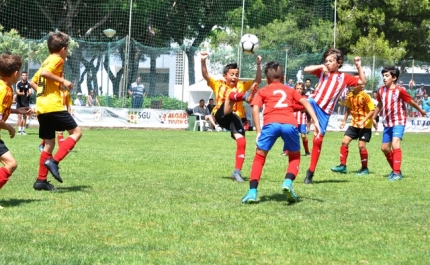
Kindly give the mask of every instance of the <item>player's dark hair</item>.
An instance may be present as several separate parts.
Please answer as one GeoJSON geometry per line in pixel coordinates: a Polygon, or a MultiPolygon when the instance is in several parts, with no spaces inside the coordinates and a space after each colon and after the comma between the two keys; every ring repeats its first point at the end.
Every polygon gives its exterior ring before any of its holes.
{"type": "Polygon", "coordinates": [[[56,53],[60,51],[61,51],[62,48],[67,48],[69,44],[69,36],[62,32],[58,31],[54,33],[51,33],[49,37],[47,42],[50,53],[56,53]]]}
{"type": "Polygon", "coordinates": [[[4,54],[0,55],[0,76],[5,77],[9,77],[15,72],[20,70],[23,62],[20,56],[16,54],[4,54]]]}
{"type": "Polygon", "coordinates": [[[21,74],[27,74],[27,71],[22,71],[21,74]]]}
{"type": "Polygon", "coordinates": [[[264,72],[266,76],[267,79],[271,81],[276,80],[278,80],[282,82],[284,77],[283,72],[282,66],[276,61],[269,61],[264,67],[264,72]]]}
{"type": "Polygon", "coordinates": [[[384,68],[383,69],[381,72],[382,76],[385,73],[389,72],[390,74],[393,78],[395,84],[396,84],[398,79],[400,75],[400,71],[397,67],[393,66],[388,66],[384,68]],[[395,76],[395,81],[394,79],[395,76]]]}
{"type": "Polygon", "coordinates": [[[204,99],[202,99],[198,102],[200,103],[201,102],[205,102],[204,99]]]}
{"type": "Polygon", "coordinates": [[[322,63],[324,63],[326,58],[331,55],[336,55],[336,60],[339,65],[339,68],[341,68],[343,64],[344,60],[344,54],[341,50],[334,48],[330,48],[324,53],[322,59],[322,63]]]}
{"type": "Polygon", "coordinates": [[[306,83],[306,81],[310,81],[311,83],[311,79],[310,78],[306,78],[305,81],[306,83]]]}
{"type": "Polygon", "coordinates": [[[224,69],[224,72],[222,73],[227,74],[230,69],[239,69],[237,63],[233,63],[231,64],[227,64],[224,69]]]}

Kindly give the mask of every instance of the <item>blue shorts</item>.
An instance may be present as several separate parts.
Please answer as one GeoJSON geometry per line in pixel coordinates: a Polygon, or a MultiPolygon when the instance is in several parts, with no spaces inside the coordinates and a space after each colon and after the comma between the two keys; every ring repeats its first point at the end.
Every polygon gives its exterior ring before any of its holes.
{"type": "Polygon", "coordinates": [[[283,139],[284,143],[283,151],[288,151],[293,152],[300,151],[300,146],[299,133],[296,127],[290,124],[271,123],[263,126],[262,130],[257,142],[257,147],[262,150],[269,151],[280,136],[283,139]]]}
{"type": "Polygon", "coordinates": [[[330,115],[323,111],[315,101],[313,98],[308,98],[308,102],[310,103],[313,108],[316,115],[318,119],[320,128],[321,130],[320,134],[322,135],[326,135],[325,134],[328,124],[330,116],[330,115]]]}
{"type": "Polygon", "coordinates": [[[297,126],[299,132],[302,134],[307,134],[307,125],[305,124],[298,124],[298,128],[297,126]]]}
{"type": "Polygon", "coordinates": [[[393,138],[396,137],[402,139],[404,134],[405,126],[403,125],[397,125],[393,127],[384,127],[383,134],[382,143],[387,143],[392,142],[393,138]]]}

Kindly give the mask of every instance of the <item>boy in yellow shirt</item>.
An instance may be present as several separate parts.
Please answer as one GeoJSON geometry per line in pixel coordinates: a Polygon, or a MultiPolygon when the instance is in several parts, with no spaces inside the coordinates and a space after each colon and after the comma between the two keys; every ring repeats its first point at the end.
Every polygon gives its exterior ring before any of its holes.
{"type": "MultiPolygon", "coordinates": [[[[15,133],[15,129],[10,125],[5,122],[11,113],[27,115],[32,113],[30,107],[24,107],[17,109],[10,109],[13,102],[13,92],[12,85],[16,83],[20,75],[19,74],[22,64],[22,59],[17,55],[10,55],[2,54],[0,57],[0,123],[0,129],[8,130],[10,137],[14,139],[15,133]]],[[[0,189],[5,185],[9,178],[16,169],[17,167],[17,163],[11,153],[2,140],[0,140],[0,161],[4,166],[0,168],[0,189]]]]}
{"type": "Polygon", "coordinates": [[[35,190],[39,190],[58,191],[47,180],[48,169],[56,180],[62,183],[63,181],[59,173],[58,163],[72,150],[82,135],[82,131],[68,111],[64,107],[63,98],[60,92],[61,87],[71,90],[74,84],[62,77],[65,60],[68,54],[69,36],[61,32],[55,32],[50,35],[48,39],[48,47],[51,54],[47,58],[32,79],[31,85],[37,91],[36,96],[36,104],[37,116],[39,123],[39,137],[45,140],[45,144],[44,149],[41,153],[39,164],[39,170],[37,179],[33,186],[35,190]],[[55,145],[55,135],[56,131],[63,131],[68,130],[69,136],[61,145],[56,153],[52,155],[55,145]]]}

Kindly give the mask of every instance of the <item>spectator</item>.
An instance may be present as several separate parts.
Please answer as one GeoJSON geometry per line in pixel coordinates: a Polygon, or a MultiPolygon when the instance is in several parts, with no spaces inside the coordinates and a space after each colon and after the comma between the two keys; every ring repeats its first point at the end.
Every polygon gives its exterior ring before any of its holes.
{"type": "Polygon", "coordinates": [[[199,102],[199,105],[194,108],[193,111],[195,115],[200,115],[200,118],[204,118],[205,120],[210,122],[212,126],[210,127],[214,130],[217,126],[212,115],[209,111],[209,109],[205,106],[205,102],[202,98],[199,102]]]}
{"type": "Polygon", "coordinates": [[[287,84],[286,85],[291,88],[294,88],[294,84],[293,79],[289,79],[287,84]]]}
{"type": "Polygon", "coordinates": [[[142,103],[143,105],[144,98],[146,95],[146,91],[144,86],[141,82],[141,78],[139,75],[136,80],[136,82],[132,83],[128,91],[128,93],[132,98],[132,108],[137,109],[143,108],[142,107],[142,103]]]}
{"type": "Polygon", "coordinates": [[[424,86],[423,82],[420,86],[420,88],[418,88],[416,92],[416,96],[424,97],[423,96],[425,92],[426,94],[426,91],[424,87],[424,86]]]}
{"type": "Polygon", "coordinates": [[[82,97],[82,93],[80,92],[77,93],[77,98],[75,99],[74,104],[76,106],[81,106],[85,105],[83,103],[82,97]]]}
{"type": "MultiPolygon", "coordinates": [[[[29,107],[30,105],[30,95],[32,94],[32,90],[27,79],[27,72],[23,71],[21,75],[21,81],[19,81],[16,85],[16,109],[18,109],[22,107],[29,107]]],[[[18,134],[22,135],[26,135],[25,131],[27,118],[27,115],[23,114],[18,114],[18,134]]]]}
{"type": "Polygon", "coordinates": [[[214,102],[213,98],[210,98],[209,101],[208,105],[206,106],[208,109],[211,114],[214,106],[214,102]]]}
{"type": "Polygon", "coordinates": [[[314,89],[311,84],[311,78],[310,80],[309,78],[305,80],[305,87],[303,92],[304,96],[305,94],[308,98],[312,93],[313,95],[314,89]]]}
{"type": "MultiPolygon", "coordinates": [[[[413,85],[411,85],[412,80],[413,81],[412,78],[409,84],[409,89],[408,87],[407,92],[411,97],[413,100],[416,96],[416,92],[415,89],[413,85]]],[[[413,111],[414,111],[410,105],[408,104],[406,104],[407,116],[409,117],[413,117],[413,111]]]]}
{"type": "Polygon", "coordinates": [[[430,113],[430,99],[428,98],[428,94],[426,93],[425,92],[424,97],[422,101],[422,109],[426,111],[428,113],[430,113]]]}
{"type": "Polygon", "coordinates": [[[97,95],[95,95],[94,90],[91,90],[89,95],[87,97],[87,104],[89,107],[93,107],[96,103],[99,108],[100,106],[99,101],[97,95]]]}

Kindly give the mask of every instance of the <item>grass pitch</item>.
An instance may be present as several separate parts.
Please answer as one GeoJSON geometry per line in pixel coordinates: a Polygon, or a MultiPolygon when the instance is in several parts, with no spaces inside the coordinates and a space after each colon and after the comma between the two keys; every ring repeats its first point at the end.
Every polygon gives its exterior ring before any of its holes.
{"type": "MultiPolygon", "coordinates": [[[[374,136],[368,146],[370,176],[360,177],[354,175],[361,165],[356,141],[349,147],[348,174],[338,174],[331,172],[330,168],[339,164],[339,148],[343,134],[330,132],[326,135],[321,156],[312,186],[303,184],[304,175],[309,163],[309,157],[302,156],[300,173],[293,185],[300,202],[289,205],[281,191],[287,158],[280,156],[282,146],[280,139],[269,154],[259,188],[260,203],[253,205],[241,205],[241,199],[248,189],[248,183],[234,183],[229,178],[234,166],[235,144],[228,133],[148,130],[84,130],[82,139],[60,165],[63,184],[58,183],[50,175],[50,180],[62,192],[54,193],[33,190],[32,185],[37,175],[39,156],[37,130],[30,129],[27,136],[17,136],[11,140],[3,130],[2,138],[18,162],[18,169],[0,192],[1,218],[0,264],[430,264],[429,238],[430,202],[428,134],[406,134],[402,143],[404,180],[390,183],[384,176],[391,171],[380,149],[381,136],[374,136]]],[[[249,132],[243,176],[248,180],[254,153],[255,132],[249,132]]]]}

